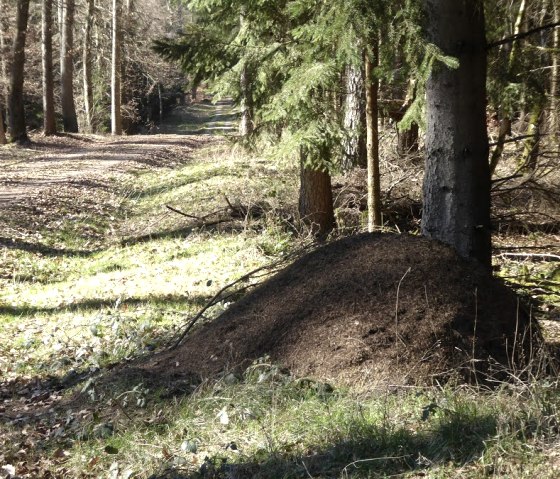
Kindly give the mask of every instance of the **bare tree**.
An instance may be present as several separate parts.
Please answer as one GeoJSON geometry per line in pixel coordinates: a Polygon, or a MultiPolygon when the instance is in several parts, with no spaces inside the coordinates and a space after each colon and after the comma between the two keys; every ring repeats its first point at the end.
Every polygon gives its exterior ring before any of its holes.
{"type": "Polygon", "coordinates": [[[92,74],[92,60],[91,51],[92,29],[94,13],[94,0],[87,0],[87,5],[83,36],[83,49],[82,53],[83,67],[83,90],[85,117],[86,129],[88,132],[92,132],[93,97],[92,74]]]}
{"type": "Polygon", "coordinates": [[[43,85],[43,122],[45,135],[51,135],[56,133],[56,126],[54,106],[54,84],[53,69],[52,46],[52,14],[53,0],[42,0],[42,63],[43,85]]]}
{"type": "Polygon", "coordinates": [[[61,41],[61,102],[64,131],[69,132],[78,132],[78,124],[75,105],[73,89],[73,79],[74,75],[73,66],[73,37],[75,6],[75,0],[64,0],[62,8],[61,41]]]}
{"type": "MultiPolygon", "coordinates": [[[[241,107],[241,116],[240,120],[239,133],[241,137],[246,138],[252,134],[254,129],[253,124],[253,102],[252,85],[251,70],[250,66],[246,60],[242,60],[240,75],[241,107]]],[[[240,14],[240,30],[248,28],[246,19],[245,18],[245,10],[243,7],[240,14]]]]}
{"type": "Polygon", "coordinates": [[[346,68],[345,82],[346,86],[346,93],[344,101],[344,115],[343,126],[347,132],[347,136],[342,146],[342,170],[348,171],[357,166],[363,167],[367,166],[367,159],[365,135],[365,108],[364,75],[361,66],[349,65],[346,68]]]}
{"type": "Polygon", "coordinates": [[[25,52],[25,48],[29,10],[29,0],[18,0],[17,4],[16,25],[16,32],[13,45],[12,64],[10,79],[9,112],[10,111],[10,134],[12,142],[23,143],[28,141],[26,126],[23,94],[24,78],[25,52]]]}
{"type": "Polygon", "coordinates": [[[381,210],[380,173],[379,162],[379,142],[378,119],[378,94],[379,86],[377,78],[374,75],[373,71],[378,61],[378,44],[376,38],[373,42],[373,62],[368,53],[365,56],[366,109],[367,141],[368,188],[368,231],[372,232],[377,227],[382,225],[381,210]]]}
{"type": "MultiPolygon", "coordinates": [[[[0,144],[6,144],[7,140],[5,132],[4,121],[4,116],[7,98],[8,98],[6,85],[8,81],[5,54],[6,54],[5,41],[5,36],[3,18],[0,18],[0,144]]],[[[0,0],[0,12],[6,12],[6,6],[2,0],[0,0]]]]}
{"type": "Polygon", "coordinates": [[[122,135],[122,121],[121,102],[122,98],[121,85],[121,36],[120,13],[120,4],[119,0],[113,0],[112,27],[112,63],[111,86],[111,131],[113,135],[122,135]]]}
{"type": "MultiPolygon", "coordinates": [[[[559,110],[560,106],[560,84],[560,67],[559,63],[560,51],[560,27],[557,26],[554,30],[553,35],[553,55],[551,77],[550,95],[551,97],[551,126],[554,137],[557,150],[560,152],[560,114],[559,110]]],[[[553,0],[554,23],[560,23],[560,6],[557,1],[553,0]]]]}

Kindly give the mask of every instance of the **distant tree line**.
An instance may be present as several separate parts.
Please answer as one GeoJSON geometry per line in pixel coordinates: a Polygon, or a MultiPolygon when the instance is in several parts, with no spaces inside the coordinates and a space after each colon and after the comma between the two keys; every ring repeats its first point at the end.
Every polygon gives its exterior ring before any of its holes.
{"type": "Polygon", "coordinates": [[[0,122],[0,144],[7,141],[26,142],[28,129],[42,127],[45,135],[50,135],[59,132],[99,132],[110,131],[119,135],[123,130],[132,131],[141,124],[149,124],[159,119],[165,102],[163,91],[180,90],[184,76],[175,68],[160,59],[151,49],[151,37],[162,35],[182,21],[179,8],[164,0],[152,0],[141,2],[130,0],[42,0],[38,2],[27,0],[0,0],[0,109],[4,121],[0,122]]]}

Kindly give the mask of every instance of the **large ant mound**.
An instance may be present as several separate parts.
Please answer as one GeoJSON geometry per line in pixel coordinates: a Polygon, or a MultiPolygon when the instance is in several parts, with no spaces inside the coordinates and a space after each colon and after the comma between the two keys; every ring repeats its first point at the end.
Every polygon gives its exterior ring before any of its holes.
{"type": "Polygon", "coordinates": [[[150,370],[192,372],[206,375],[245,366],[255,359],[268,355],[271,361],[285,366],[298,376],[309,376],[332,382],[364,386],[377,383],[390,384],[425,383],[446,378],[473,379],[473,371],[488,373],[492,367],[504,368],[521,359],[524,344],[532,337],[530,323],[513,293],[479,264],[459,258],[451,248],[427,239],[403,235],[365,234],[337,241],[311,252],[265,282],[229,309],[220,317],[191,334],[179,348],[155,358],[149,366],[150,370]]]}

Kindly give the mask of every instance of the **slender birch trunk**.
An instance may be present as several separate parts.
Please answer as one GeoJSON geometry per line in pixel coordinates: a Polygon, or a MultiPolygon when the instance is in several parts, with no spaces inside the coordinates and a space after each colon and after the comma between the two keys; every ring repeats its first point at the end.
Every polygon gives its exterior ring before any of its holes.
{"type": "Polygon", "coordinates": [[[84,26],[82,59],[83,61],[83,90],[86,130],[92,133],[93,100],[92,71],[91,43],[92,39],[92,29],[94,14],[94,0],[87,0],[87,5],[85,22],[84,26]]]}
{"type": "Polygon", "coordinates": [[[373,42],[373,61],[366,52],[365,59],[366,108],[367,148],[368,182],[368,231],[372,232],[377,227],[382,226],[380,182],[379,153],[378,110],[378,81],[374,74],[374,69],[378,62],[378,47],[377,38],[373,42]]]}
{"type": "Polygon", "coordinates": [[[120,13],[120,0],[113,0],[112,27],[112,63],[111,86],[111,131],[113,135],[122,135],[122,120],[121,103],[122,99],[121,86],[121,36],[120,13]]]}

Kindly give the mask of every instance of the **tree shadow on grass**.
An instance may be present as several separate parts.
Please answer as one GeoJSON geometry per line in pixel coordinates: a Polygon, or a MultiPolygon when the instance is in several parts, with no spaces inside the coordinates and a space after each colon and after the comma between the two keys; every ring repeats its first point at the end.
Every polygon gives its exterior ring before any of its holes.
{"type": "Polygon", "coordinates": [[[364,477],[377,478],[398,476],[415,471],[423,475],[433,468],[444,466],[464,466],[479,459],[487,448],[486,441],[496,434],[496,418],[491,415],[474,415],[455,413],[431,420],[421,432],[415,432],[398,426],[370,424],[357,422],[348,428],[349,434],[333,443],[310,448],[307,454],[292,454],[280,451],[268,451],[246,456],[241,451],[238,459],[218,455],[207,458],[198,471],[186,473],[177,468],[167,468],[148,479],[244,479],[257,478],[266,479],[311,477],[316,478],[364,477]]]}
{"type": "MultiPolygon", "coordinates": [[[[56,391],[63,391],[74,387],[90,378],[102,375],[114,369],[120,371],[120,378],[110,373],[108,382],[113,389],[118,388],[119,381],[130,376],[137,376],[139,370],[131,365],[131,362],[143,361],[172,342],[177,332],[172,330],[150,337],[149,345],[161,345],[140,348],[122,361],[93,368],[77,361],[75,366],[68,371],[55,375],[46,375],[27,376],[10,381],[0,381],[0,399],[17,398],[30,400],[32,405],[34,398],[56,391]]],[[[114,308],[117,314],[123,307],[140,305],[149,303],[151,307],[157,309],[161,305],[162,309],[179,309],[187,305],[191,308],[199,309],[207,303],[211,296],[201,295],[187,297],[174,295],[162,297],[144,298],[131,298],[125,299],[116,306],[114,300],[96,299],[89,299],[69,305],[56,307],[16,307],[0,305],[0,315],[12,316],[16,319],[26,315],[45,313],[50,314],[59,312],[94,311],[104,308],[114,308]]],[[[42,364],[45,371],[55,371],[59,360],[55,354],[45,358],[42,364]]],[[[167,381],[166,377],[143,373],[147,381],[155,385],[160,381],[167,381]]],[[[33,415],[34,408],[31,406],[26,409],[29,414],[33,415]]],[[[0,423],[4,422],[0,413],[0,423]]]]}
{"type": "Polygon", "coordinates": [[[27,242],[19,239],[8,238],[0,236],[0,248],[4,248],[24,251],[32,253],[38,253],[45,256],[52,257],[89,257],[100,251],[98,250],[76,250],[54,247],[40,243],[27,242]]]}
{"type": "Polygon", "coordinates": [[[156,240],[165,239],[181,238],[188,236],[194,232],[203,230],[209,232],[233,233],[243,231],[246,227],[234,218],[230,217],[225,217],[214,221],[210,220],[206,223],[201,222],[193,224],[189,226],[180,227],[175,229],[163,230],[125,238],[121,242],[121,246],[131,246],[156,240]]]}
{"type": "Polygon", "coordinates": [[[203,307],[212,296],[191,296],[187,297],[178,295],[167,295],[169,296],[155,297],[126,298],[117,302],[115,299],[90,298],[64,305],[40,307],[24,305],[25,306],[15,306],[0,304],[0,315],[9,315],[17,317],[24,315],[30,315],[44,313],[50,314],[62,312],[85,312],[98,310],[104,308],[121,308],[127,306],[135,306],[150,303],[151,306],[164,305],[168,308],[171,306],[179,307],[188,304],[197,307],[203,307]]]}

